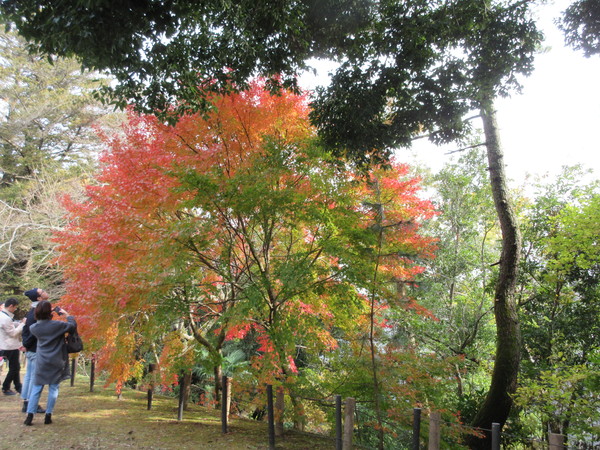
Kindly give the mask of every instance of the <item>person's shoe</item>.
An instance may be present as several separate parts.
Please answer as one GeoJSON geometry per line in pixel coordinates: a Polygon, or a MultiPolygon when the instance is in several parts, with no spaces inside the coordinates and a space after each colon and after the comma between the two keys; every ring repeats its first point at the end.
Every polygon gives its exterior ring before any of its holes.
{"type": "Polygon", "coordinates": [[[36,413],[45,413],[46,411],[45,409],[38,405],[36,413]]]}
{"type": "Polygon", "coordinates": [[[45,424],[52,424],[51,414],[49,413],[45,415],[44,425],[45,424]]]}
{"type": "Polygon", "coordinates": [[[34,415],[33,413],[28,413],[28,414],[24,422],[25,425],[30,426],[32,425],[32,423],[34,415]]]}
{"type": "Polygon", "coordinates": [[[22,412],[25,413],[27,412],[28,402],[26,399],[24,402],[23,400],[22,412]]]}
{"type": "Polygon", "coordinates": [[[11,390],[3,390],[3,394],[6,395],[12,396],[13,395],[17,395],[17,393],[11,390]]]}

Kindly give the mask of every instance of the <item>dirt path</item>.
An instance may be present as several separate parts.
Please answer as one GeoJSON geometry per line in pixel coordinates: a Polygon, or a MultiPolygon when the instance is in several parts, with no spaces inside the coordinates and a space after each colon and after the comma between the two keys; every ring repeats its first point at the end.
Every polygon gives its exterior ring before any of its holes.
{"type": "MultiPolygon", "coordinates": [[[[68,380],[61,384],[59,397],[53,415],[53,425],[43,425],[44,415],[36,414],[32,427],[23,425],[25,414],[21,412],[22,402],[20,396],[5,396],[0,393],[0,418],[2,425],[0,449],[24,448],[45,450],[74,449],[208,449],[212,450],[227,449],[268,449],[268,438],[266,424],[249,420],[232,418],[229,428],[230,432],[224,436],[221,432],[220,412],[195,405],[184,412],[183,421],[177,421],[177,400],[169,397],[155,396],[152,410],[148,412],[146,393],[126,389],[119,400],[113,390],[96,387],[90,392],[88,379],[79,376],[73,388],[68,380]]],[[[301,435],[290,434],[276,444],[279,449],[329,449],[334,447],[329,440],[321,440],[301,435]]],[[[46,402],[45,389],[40,403],[44,406],[46,402]]],[[[4,379],[5,369],[0,379],[4,379]]]]}

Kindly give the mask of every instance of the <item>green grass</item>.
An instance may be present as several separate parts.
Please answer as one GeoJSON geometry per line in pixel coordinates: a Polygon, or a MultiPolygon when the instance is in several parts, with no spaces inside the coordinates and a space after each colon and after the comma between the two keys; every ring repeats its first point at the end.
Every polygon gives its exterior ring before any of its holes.
{"type": "MultiPolygon", "coordinates": [[[[267,423],[232,417],[226,434],[221,433],[220,411],[191,404],[188,410],[183,412],[183,421],[177,421],[178,402],[176,398],[155,395],[152,409],[148,412],[146,392],[124,389],[120,400],[112,387],[104,388],[98,382],[94,388],[94,392],[90,392],[88,378],[78,374],[73,388],[68,380],[61,384],[59,398],[53,414],[53,425],[43,425],[44,415],[36,414],[32,427],[23,425],[25,414],[21,412],[22,402],[18,396],[0,396],[0,413],[2,428],[0,439],[0,449],[26,448],[31,449],[183,449],[268,449],[267,423]]],[[[279,449],[334,449],[334,440],[290,432],[278,438],[275,445],[279,449]]],[[[40,404],[45,405],[46,401],[44,393],[40,404]]]]}

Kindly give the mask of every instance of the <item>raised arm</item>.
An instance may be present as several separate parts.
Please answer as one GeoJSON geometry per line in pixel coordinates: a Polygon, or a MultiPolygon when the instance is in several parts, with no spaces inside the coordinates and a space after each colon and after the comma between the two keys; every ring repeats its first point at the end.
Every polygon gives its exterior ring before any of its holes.
{"type": "Polygon", "coordinates": [[[69,315],[67,311],[61,308],[60,308],[58,312],[60,316],[66,317],[67,321],[67,327],[64,332],[68,332],[76,330],[77,326],[76,320],[73,316],[69,315]]]}

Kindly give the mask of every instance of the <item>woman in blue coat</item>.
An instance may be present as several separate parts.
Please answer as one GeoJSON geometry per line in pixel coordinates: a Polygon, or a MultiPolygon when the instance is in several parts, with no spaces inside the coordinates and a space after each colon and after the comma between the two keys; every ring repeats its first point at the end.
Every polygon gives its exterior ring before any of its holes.
{"type": "Polygon", "coordinates": [[[57,309],[58,315],[66,317],[67,322],[57,321],[52,320],[53,313],[51,303],[45,300],[39,302],[35,309],[35,317],[37,322],[30,327],[30,331],[37,339],[36,365],[33,383],[30,393],[25,425],[32,425],[34,414],[37,410],[39,400],[44,384],[49,386],[45,418],[44,424],[52,424],[51,415],[58,397],[60,382],[70,377],[68,359],[68,354],[65,343],[65,333],[76,329],[76,320],[61,308],[57,309]]]}

